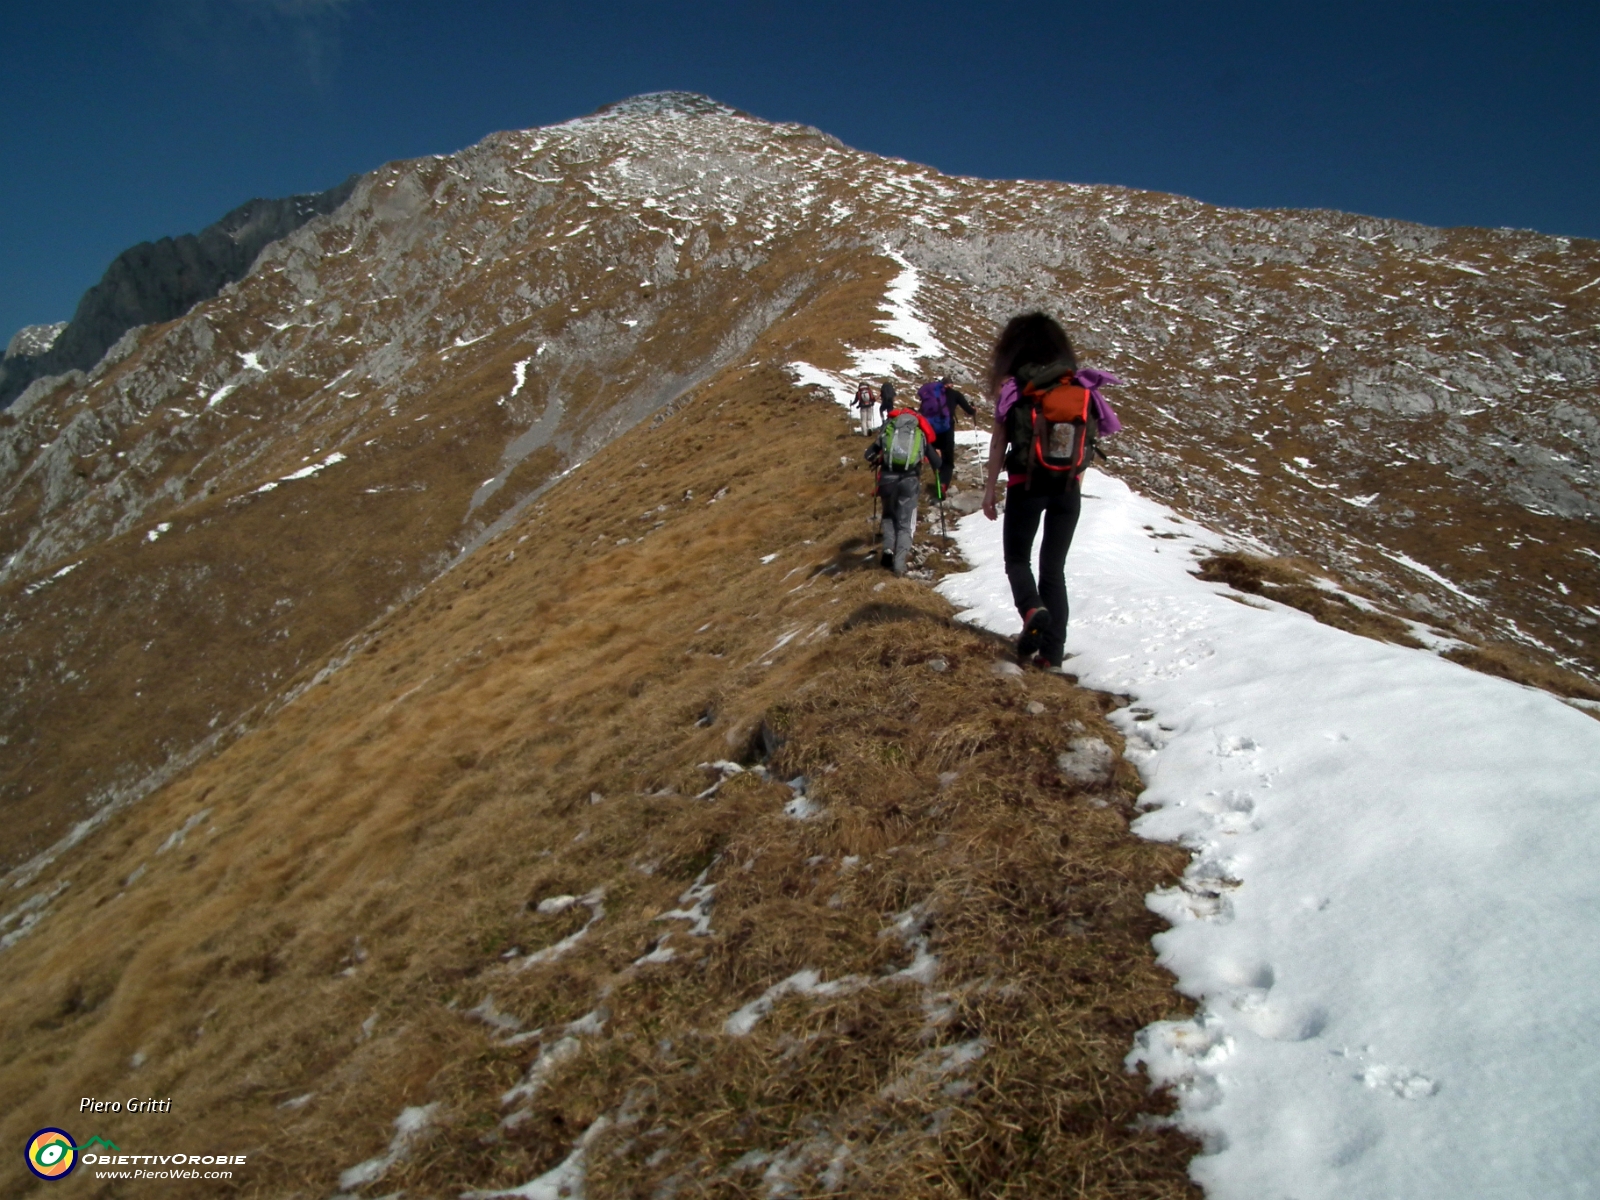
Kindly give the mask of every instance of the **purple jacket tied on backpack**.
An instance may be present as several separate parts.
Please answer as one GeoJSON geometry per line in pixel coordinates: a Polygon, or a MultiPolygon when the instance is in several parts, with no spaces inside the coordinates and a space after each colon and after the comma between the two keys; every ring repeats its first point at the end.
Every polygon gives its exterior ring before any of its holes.
{"type": "MultiPolygon", "coordinates": [[[[1081,368],[1071,377],[1074,384],[1089,391],[1101,433],[1111,435],[1121,431],[1122,425],[1115,412],[1101,394],[1099,388],[1120,385],[1124,382],[1112,374],[1089,368],[1081,368]]],[[[1003,424],[1018,395],[1018,388],[1015,378],[1007,378],[1003,384],[996,402],[996,421],[1003,424]]]]}

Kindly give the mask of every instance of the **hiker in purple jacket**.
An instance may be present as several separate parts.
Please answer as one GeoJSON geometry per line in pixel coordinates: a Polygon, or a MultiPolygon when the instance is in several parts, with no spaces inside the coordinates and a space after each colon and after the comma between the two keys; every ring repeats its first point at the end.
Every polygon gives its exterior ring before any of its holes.
{"type": "Polygon", "coordinates": [[[959,407],[975,420],[976,412],[963,394],[950,385],[947,376],[923,384],[918,391],[919,409],[935,433],[935,444],[940,453],[942,465],[939,474],[939,494],[941,498],[949,492],[955,464],[955,434],[954,409],[959,407]]]}
{"type": "Polygon", "coordinates": [[[1014,317],[999,335],[992,356],[988,383],[995,408],[982,509],[988,520],[997,518],[997,483],[1002,466],[1008,473],[1002,536],[1007,577],[1023,627],[1017,646],[1020,661],[1059,671],[1063,660],[1069,607],[1063,567],[1080,513],[1082,473],[1093,459],[1095,434],[1115,434],[1122,426],[1098,389],[1122,382],[1109,374],[1079,368],[1068,336],[1056,321],[1040,311],[1014,317]],[[1079,426],[1078,458],[1065,468],[1049,464],[1050,451],[1040,446],[1040,394],[1061,385],[1081,401],[1085,419],[1079,426]],[[1037,579],[1032,566],[1032,548],[1042,520],[1037,579]]]}

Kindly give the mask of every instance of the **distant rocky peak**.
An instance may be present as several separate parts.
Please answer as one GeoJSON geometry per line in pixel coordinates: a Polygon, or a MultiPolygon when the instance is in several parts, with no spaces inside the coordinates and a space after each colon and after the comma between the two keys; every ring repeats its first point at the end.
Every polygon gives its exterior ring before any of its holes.
{"type": "Polygon", "coordinates": [[[100,281],[81,298],[71,321],[62,325],[29,327],[55,331],[41,348],[12,354],[27,329],[14,338],[0,371],[0,410],[4,410],[36,380],[91,369],[130,329],[184,315],[192,306],[217,294],[223,286],[244,278],[261,250],[305,225],[316,216],[332,213],[352,195],[360,176],[352,176],[343,183],[324,192],[277,199],[252,199],[199,232],[139,244],[117,256],[100,281]]]}
{"type": "Polygon", "coordinates": [[[68,323],[63,321],[49,324],[37,324],[24,327],[13,336],[7,346],[5,353],[6,358],[32,357],[40,355],[49,350],[66,327],[68,323]]]}

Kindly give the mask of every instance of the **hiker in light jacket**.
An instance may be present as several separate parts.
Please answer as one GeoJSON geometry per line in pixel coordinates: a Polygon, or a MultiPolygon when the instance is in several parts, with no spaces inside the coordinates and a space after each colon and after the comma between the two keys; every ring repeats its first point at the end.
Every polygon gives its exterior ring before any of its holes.
{"type": "Polygon", "coordinates": [[[866,436],[871,435],[877,427],[875,410],[878,404],[878,399],[869,383],[863,380],[858,385],[853,406],[858,410],[861,435],[866,436]]]}
{"type": "Polygon", "coordinates": [[[1122,382],[1109,374],[1079,368],[1068,336],[1059,324],[1041,311],[1013,317],[999,336],[992,355],[988,381],[995,408],[982,509],[988,520],[997,518],[997,480],[1003,466],[1008,477],[1002,538],[1006,573],[1023,628],[1017,647],[1020,661],[1059,671],[1063,660],[1069,607],[1063,567],[1080,513],[1082,474],[1094,457],[1094,434],[1115,434],[1122,426],[1097,389],[1122,382]],[[1061,385],[1076,389],[1086,418],[1081,429],[1081,463],[1068,469],[1041,466],[1038,439],[1041,390],[1061,385]],[[1031,563],[1031,549],[1042,519],[1038,579],[1031,563]]]}
{"type": "Polygon", "coordinates": [[[940,456],[934,445],[934,432],[925,419],[913,409],[905,408],[890,411],[878,439],[866,451],[867,460],[879,469],[878,491],[882,501],[883,545],[881,564],[898,575],[904,575],[915,529],[920,488],[920,475],[923,462],[927,460],[936,472],[940,467],[940,456]]]}
{"type": "Polygon", "coordinates": [[[960,407],[972,418],[976,419],[976,412],[963,394],[950,385],[947,376],[923,384],[918,390],[919,410],[936,433],[935,443],[941,457],[938,493],[941,499],[949,491],[955,465],[955,408],[960,407]]]}

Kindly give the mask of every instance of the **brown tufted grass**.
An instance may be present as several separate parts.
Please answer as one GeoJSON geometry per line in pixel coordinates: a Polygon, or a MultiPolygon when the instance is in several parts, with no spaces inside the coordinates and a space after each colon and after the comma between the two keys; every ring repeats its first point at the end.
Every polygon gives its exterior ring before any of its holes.
{"type": "MultiPolygon", "coordinates": [[[[0,958],[0,1084],[12,1098],[0,1134],[14,1141],[46,1122],[111,1138],[133,1153],[249,1153],[231,1182],[89,1185],[86,1195],[329,1196],[343,1170],[386,1151],[402,1108],[436,1104],[434,1122],[366,1193],[441,1196],[520,1185],[560,1164],[601,1117],[586,1153],[589,1196],[745,1196],[775,1170],[803,1196],[1189,1196],[1187,1139],[1139,1119],[1165,1109],[1121,1063],[1139,1026],[1186,1011],[1153,958],[1144,894],[1175,879],[1185,855],[1128,834],[1138,782],[1125,763],[1089,790],[1062,780],[1054,756],[1084,733],[1121,745],[1103,714],[1120,702],[1046,675],[996,676],[1006,645],[953,621],[950,607],[923,585],[864,568],[868,478],[842,416],[765,369],[729,371],[656,429],[636,431],[604,452],[474,558],[368,631],[349,665],[234,745],[120,817],[40,885],[69,880],[47,923],[0,958]],[[512,1127],[501,1097],[586,1014],[590,1022],[512,1127]],[[170,1115],[72,1122],[79,1096],[172,1095],[170,1115]],[[809,970],[833,991],[781,995],[745,1037],[727,1032],[728,1017],[784,979],[809,970]],[[738,450],[754,424],[775,419],[792,429],[792,458],[755,464],[738,450]],[[715,886],[708,937],[670,915],[700,879],[715,886]],[[603,908],[540,913],[540,900],[600,890],[603,908]],[[798,776],[819,813],[804,821],[784,813],[798,776]],[[733,759],[748,767],[701,800],[719,775],[699,764],[733,759]],[[588,927],[560,958],[528,960],[588,927]],[[158,848],[204,810],[179,846],[158,848]]],[[[5,1163],[0,1190],[27,1193],[18,1163],[5,1163]]]]}

